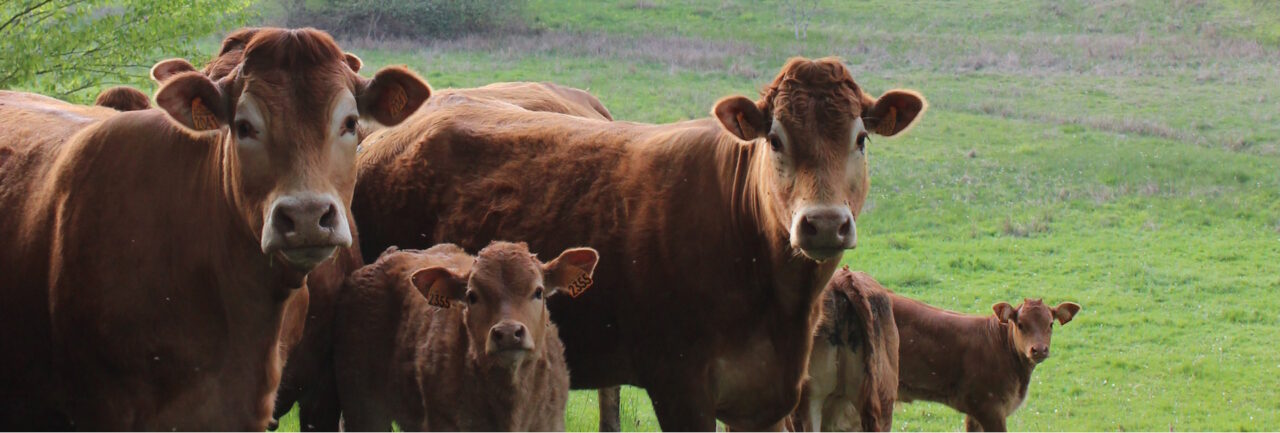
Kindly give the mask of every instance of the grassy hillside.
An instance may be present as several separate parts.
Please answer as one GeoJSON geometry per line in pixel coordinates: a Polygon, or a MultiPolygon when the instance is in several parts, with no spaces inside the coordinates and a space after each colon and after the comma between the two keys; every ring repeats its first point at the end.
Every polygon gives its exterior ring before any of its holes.
{"type": "MultiPolygon", "coordinates": [[[[934,107],[909,135],[872,144],[873,191],[860,225],[860,247],[844,257],[848,266],[869,272],[888,287],[945,308],[988,315],[992,303],[1033,297],[1081,303],[1083,312],[1056,333],[1052,357],[1035,372],[1030,399],[1008,424],[1015,430],[1274,430],[1280,427],[1280,352],[1280,189],[1280,13],[1260,1],[956,1],[943,4],[872,0],[820,2],[804,41],[796,41],[781,4],[746,1],[582,1],[534,0],[526,13],[536,33],[430,42],[345,42],[373,68],[388,64],[408,64],[438,87],[479,85],[502,80],[546,80],[590,89],[621,119],[661,123],[706,115],[717,98],[732,94],[754,95],[790,55],[845,57],[862,85],[875,94],[898,86],[919,89],[934,107]]],[[[938,404],[899,405],[894,428],[900,430],[961,430],[962,416],[938,404]]],[[[658,427],[642,391],[628,390],[624,396],[624,427],[645,430],[658,427]]],[[[595,429],[595,393],[576,392],[570,408],[569,427],[575,430],[595,429]]]]}

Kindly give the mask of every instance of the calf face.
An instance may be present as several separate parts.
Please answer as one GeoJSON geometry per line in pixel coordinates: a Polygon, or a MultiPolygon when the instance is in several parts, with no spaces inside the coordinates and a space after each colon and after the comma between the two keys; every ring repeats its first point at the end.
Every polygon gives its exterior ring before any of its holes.
{"type": "Polygon", "coordinates": [[[867,155],[870,134],[893,136],[907,129],[926,108],[926,102],[917,92],[903,90],[889,91],[877,99],[865,94],[839,59],[829,58],[814,60],[794,58],[764,91],[762,100],[753,101],[741,96],[721,99],[712,111],[726,130],[744,140],[759,140],[758,145],[766,147],[772,158],[765,158],[767,167],[754,167],[770,181],[765,205],[776,219],[788,228],[791,246],[810,258],[819,261],[838,259],[844,250],[856,247],[856,219],[869,191],[869,177],[867,155]]]}
{"type": "Polygon", "coordinates": [[[509,369],[536,354],[543,343],[549,316],[545,299],[563,291],[575,297],[588,287],[598,258],[597,252],[589,248],[567,249],[556,259],[544,264],[529,252],[525,244],[497,242],[480,251],[468,275],[457,275],[445,267],[433,267],[415,271],[411,277],[413,284],[433,306],[448,307],[452,301],[463,301],[465,324],[471,343],[472,355],[483,365],[496,365],[509,369]]]}
{"type": "Polygon", "coordinates": [[[1011,324],[1014,349],[1034,365],[1048,358],[1053,325],[1055,319],[1065,326],[1081,308],[1077,303],[1065,302],[1055,307],[1049,307],[1041,300],[1026,299],[1016,308],[1005,302],[996,303],[993,307],[996,317],[1003,322],[1011,324]]]}
{"type": "Polygon", "coordinates": [[[352,238],[346,217],[355,181],[354,161],[360,116],[371,117],[385,125],[396,125],[423,104],[430,91],[425,82],[404,68],[390,67],[379,71],[371,81],[356,75],[344,54],[327,34],[314,30],[255,29],[248,33],[240,51],[241,61],[223,75],[207,75],[191,70],[186,62],[164,61],[153,68],[152,74],[164,80],[155,102],[180,124],[197,132],[222,131],[224,186],[229,200],[240,214],[246,229],[259,239],[262,252],[305,274],[328,257],[339,247],[349,246],[352,238]]]}

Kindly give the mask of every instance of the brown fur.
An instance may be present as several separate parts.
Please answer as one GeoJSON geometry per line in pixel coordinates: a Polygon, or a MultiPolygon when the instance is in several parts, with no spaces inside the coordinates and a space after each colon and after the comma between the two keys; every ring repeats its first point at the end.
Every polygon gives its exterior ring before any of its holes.
{"type": "MultiPolygon", "coordinates": [[[[318,268],[308,279],[309,302],[296,302],[287,309],[305,311],[306,323],[301,332],[301,339],[288,343],[281,349],[289,353],[289,362],[285,366],[273,417],[277,419],[292,409],[296,403],[300,410],[301,427],[305,431],[333,431],[339,428],[340,412],[332,362],[332,319],[338,293],[344,278],[362,264],[358,248],[353,247],[342,253],[342,259],[318,268]]],[[[597,98],[583,91],[550,83],[497,83],[478,88],[446,89],[433,94],[424,111],[456,98],[489,100],[511,103],[533,111],[548,111],[604,120],[609,119],[609,112],[597,98]]]]}
{"type": "Polygon", "coordinates": [[[389,431],[393,420],[405,431],[563,431],[569,380],[561,344],[542,297],[542,280],[553,294],[557,260],[546,266],[536,260],[522,244],[494,243],[472,258],[456,245],[441,244],[424,251],[406,250],[385,252],[377,261],[351,275],[341,295],[335,328],[335,358],[346,429],[356,431],[389,431]],[[488,352],[485,348],[492,344],[489,327],[514,319],[527,326],[531,351],[504,365],[500,358],[506,352],[488,352]],[[432,269],[443,269],[449,276],[442,277],[476,299],[475,304],[458,298],[450,309],[431,306],[426,299],[418,276],[432,269]]]}
{"type": "Polygon", "coordinates": [[[1027,300],[1015,309],[1004,302],[996,304],[995,309],[1016,312],[1008,323],[995,315],[975,316],[946,311],[902,296],[893,295],[893,308],[900,338],[899,399],[904,402],[923,400],[940,402],[966,414],[965,427],[971,431],[1006,431],[1005,421],[1027,398],[1031,375],[1037,363],[1029,353],[1029,347],[1042,345],[1047,354],[1052,322],[1055,318],[1065,325],[1080,307],[1073,303],[1064,303],[1056,307],[1049,307],[1037,300],[1027,300]]]}
{"type": "Polygon", "coordinates": [[[131,87],[123,86],[117,86],[102,91],[95,100],[95,105],[114,109],[118,111],[132,111],[143,110],[151,108],[149,97],[140,91],[131,87]]]}
{"type": "MultiPolygon", "coordinates": [[[[280,372],[279,341],[284,304],[294,296],[310,268],[263,249],[266,206],[292,190],[277,191],[280,184],[330,192],[340,197],[344,215],[354,182],[354,145],[345,160],[326,146],[332,95],[344,90],[357,93],[380,86],[341,69],[318,64],[284,72],[258,61],[254,76],[288,75],[296,80],[255,84],[253,76],[228,76],[217,83],[182,73],[166,81],[156,98],[164,109],[120,113],[103,108],[81,107],[29,94],[0,92],[0,117],[16,123],[0,132],[0,148],[12,149],[0,172],[0,258],[0,325],[10,330],[0,345],[0,351],[10,354],[0,364],[0,425],[8,430],[21,427],[102,430],[262,430],[268,421],[280,372]],[[263,140],[291,144],[272,147],[269,165],[241,152],[229,127],[236,113],[234,101],[248,89],[273,96],[274,129],[260,131],[263,140]]],[[[301,38],[332,42],[319,32],[275,30],[301,38]]],[[[306,243],[295,247],[329,249],[331,243],[306,243]]]]}
{"type": "Polygon", "coordinates": [[[836,272],[824,293],[822,319],[814,335],[814,344],[805,391],[795,413],[795,424],[801,431],[845,431],[855,429],[863,431],[889,431],[892,423],[893,407],[897,394],[899,341],[888,290],[865,273],[851,272],[846,268],[836,272]]]}
{"type": "MultiPolygon", "coordinates": [[[[809,351],[815,306],[842,250],[824,250],[821,263],[793,246],[788,227],[800,203],[827,202],[857,216],[869,186],[864,157],[853,148],[853,130],[837,130],[813,119],[837,116],[813,111],[834,105],[821,96],[822,105],[763,101],[738,103],[746,98],[728,98],[716,106],[716,118],[663,125],[608,122],[525,110],[505,104],[460,101],[423,110],[406,124],[370,135],[359,158],[360,173],[355,204],[363,252],[379,251],[392,244],[410,248],[450,241],[474,250],[497,238],[526,241],[536,250],[550,251],[583,244],[601,246],[602,262],[594,289],[573,302],[552,300],[551,307],[561,328],[575,388],[598,388],[628,383],[647,388],[663,429],[711,430],[717,417],[734,426],[751,429],[774,428],[796,405],[809,351]],[[789,168],[778,166],[768,144],[766,118],[777,118],[790,128],[789,168]],[[765,114],[751,111],[770,104],[785,106],[765,114]],[[780,178],[793,167],[795,178],[780,178]]],[[[828,83],[807,83],[803,74],[773,99],[830,89],[828,83]]],[[[867,101],[844,91],[840,112],[852,118],[863,114],[867,101]]],[[[809,63],[840,65],[835,59],[795,60],[779,76],[779,84],[809,63]]]]}

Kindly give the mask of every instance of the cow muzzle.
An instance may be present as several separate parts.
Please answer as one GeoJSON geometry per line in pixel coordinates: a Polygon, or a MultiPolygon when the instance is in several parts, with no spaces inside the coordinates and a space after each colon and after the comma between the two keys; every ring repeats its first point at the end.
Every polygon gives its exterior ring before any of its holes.
{"type": "Polygon", "coordinates": [[[262,251],[269,256],[277,253],[284,262],[302,272],[308,272],[333,255],[337,248],[351,246],[352,238],[343,206],[333,196],[317,194],[296,194],[279,197],[270,207],[264,226],[261,242],[262,251]]]}
{"type": "Polygon", "coordinates": [[[498,363],[509,366],[517,364],[529,353],[534,349],[534,344],[527,328],[524,324],[510,320],[504,320],[490,328],[486,344],[486,354],[497,359],[498,363]]]}
{"type": "Polygon", "coordinates": [[[856,248],[856,226],[851,211],[845,206],[823,205],[815,205],[802,208],[793,218],[791,229],[791,246],[799,250],[806,256],[816,261],[838,260],[846,249],[856,248]]]}

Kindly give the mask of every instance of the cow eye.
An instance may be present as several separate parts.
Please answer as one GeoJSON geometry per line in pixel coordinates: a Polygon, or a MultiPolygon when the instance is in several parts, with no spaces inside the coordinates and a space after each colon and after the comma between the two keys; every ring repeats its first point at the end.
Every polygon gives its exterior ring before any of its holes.
{"type": "Polygon", "coordinates": [[[540,300],[543,298],[544,290],[542,287],[538,287],[534,292],[533,297],[536,300],[540,300]]]}
{"type": "Polygon", "coordinates": [[[358,119],[354,116],[348,116],[344,122],[343,127],[342,134],[353,134],[356,132],[358,125],[358,119]]]}
{"type": "Polygon", "coordinates": [[[475,305],[478,301],[478,296],[474,290],[470,290],[466,292],[466,297],[468,304],[475,305]]]}
{"type": "Polygon", "coordinates": [[[775,135],[770,135],[769,140],[770,148],[775,152],[780,152],[782,149],[782,143],[779,136],[775,135]]]}
{"type": "Polygon", "coordinates": [[[256,138],[257,132],[250,122],[246,120],[241,120],[236,123],[236,131],[238,139],[247,139],[256,138]]]}
{"type": "Polygon", "coordinates": [[[856,147],[859,152],[863,152],[866,144],[870,142],[869,136],[867,132],[860,132],[856,139],[856,147]]]}

